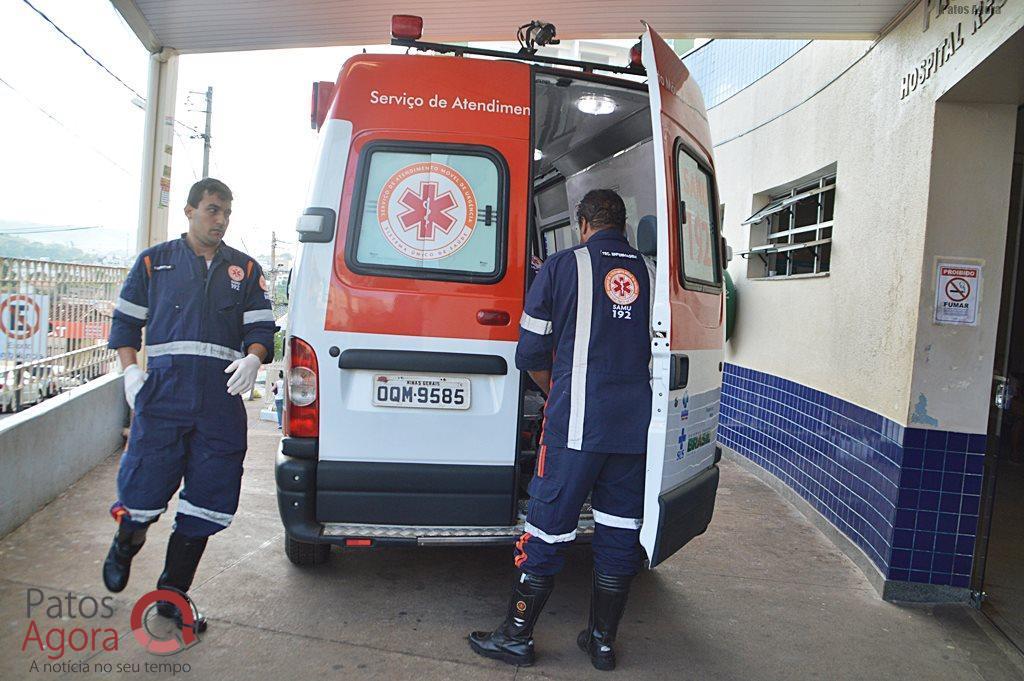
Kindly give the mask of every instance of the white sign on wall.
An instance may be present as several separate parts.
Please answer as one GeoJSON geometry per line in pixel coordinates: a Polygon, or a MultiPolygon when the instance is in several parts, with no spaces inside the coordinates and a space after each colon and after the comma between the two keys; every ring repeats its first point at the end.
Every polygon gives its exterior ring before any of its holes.
{"type": "Polygon", "coordinates": [[[977,325],[979,298],[982,279],[982,267],[977,265],[938,263],[936,271],[936,297],[934,321],[938,324],[977,325]]]}

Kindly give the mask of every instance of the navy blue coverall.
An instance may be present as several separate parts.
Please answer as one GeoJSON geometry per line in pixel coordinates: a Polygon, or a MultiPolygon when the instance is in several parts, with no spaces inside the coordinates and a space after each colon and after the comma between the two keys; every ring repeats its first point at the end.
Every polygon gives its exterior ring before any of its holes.
{"type": "Polygon", "coordinates": [[[207,537],[229,526],[237,509],[246,447],[246,415],[241,396],[227,394],[225,368],[256,342],[269,350],[265,363],[273,359],[275,324],[268,288],[259,264],[245,254],[222,243],[209,264],[192,250],[183,237],[143,250],[130,272],[115,307],[108,347],[141,347],[142,329],[146,326],[147,377],[136,398],[134,419],[127,448],[122,458],[117,480],[119,501],[130,516],[120,520],[141,527],[157,520],[184,478],[177,507],[175,530],[189,537],[207,537]]]}
{"type": "Polygon", "coordinates": [[[530,496],[525,531],[516,544],[513,558],[518,569],[533,575],[554,575],[565,563],[561,549],[575,539],[581,507],[590,493],[596,527],[593,542],[595,569],[602,574],[621,576],[636,574],[642,565],[643,553],[639,543],[639,529],[642,523],[647,436],[651,407],[650,366],[650,277],[642,255],[630,246],[624,234],[611,228],[595,232],[584,245],[549,256],[527,293],[516,357],[517,368],[528,371],[552,370],[552,377],[536,470],[528,489],[530,496]]]}

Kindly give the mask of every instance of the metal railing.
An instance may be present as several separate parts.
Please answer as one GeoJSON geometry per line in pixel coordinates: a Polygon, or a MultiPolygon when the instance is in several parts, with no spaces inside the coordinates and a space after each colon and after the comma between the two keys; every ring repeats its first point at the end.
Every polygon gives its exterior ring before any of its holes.
{"type": "Polygon", "coordinates": [[[125,268],[0,257],[0,413],[17,411],[102,375],[115,368],[116,353],[105,346],[110,330],[114,305],[127,272],[125,268]]]}

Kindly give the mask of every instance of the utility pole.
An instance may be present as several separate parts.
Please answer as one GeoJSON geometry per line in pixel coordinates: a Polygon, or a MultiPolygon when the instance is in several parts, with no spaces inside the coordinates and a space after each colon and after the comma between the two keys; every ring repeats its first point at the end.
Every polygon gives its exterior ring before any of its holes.
{"type": "Polygon", "coordinates": [[[204,142],[203,168],[202,173],[204,178],[209,177],[209,160],[211,144],[212,98],[213,100],[213,91],[212,86],[208,86],[206,93],[206,107],[205,132],[203,136],[204,142]]]}
{"type": "MultiPolygon", "coordinates": [[[[213,91],[212,86],[208,86],[205,95],[206,105],[205,112],[205,132],[201,134],[192,135],[191,139],[203,139],[204,143],[204,152],[203,159],[202,178],[209,177],[209,161],[211,145],[212,102],[213,96],[213,91]]],[[[205,94],[200,92],[190,91],[190,94],[205,94]]]]}
{"type": "Polygon", "coordinates": [[[276,236],[276,232],[272,231],[271,248],[270,253],[271,267],[268,273],[269,277],[269,286],[272,298],[272,306],[276,304],[276,276],[277,272],[276,253],[276,247],[277,241],[276,236]]]}

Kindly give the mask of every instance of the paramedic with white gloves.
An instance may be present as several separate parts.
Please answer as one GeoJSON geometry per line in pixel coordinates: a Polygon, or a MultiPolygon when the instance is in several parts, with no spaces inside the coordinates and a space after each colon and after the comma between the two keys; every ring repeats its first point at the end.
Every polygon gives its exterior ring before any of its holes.
{"type": "Polygon", "coordinates": [[[532,631],[564,561],[563,549],[575,539],[581,507],[590,494],[596,528],[593,539],[594,567],[589,624],[576,641],[599,670],[615,669],[613,644],[632,580],[644,560],[638,532],[642,523],[647,436],[651,410],[649,276],[642,255],[628,244],[625,234],[625,209],[622,199],[612,190],[590,190],[576,209],[582,245],[558,252],[547,259],[527,294],[515,362],[548,394],[536,470],[528,489],[530,496],[525,531],[515,545],[514,558],[517,574],[505,621],[493,632],[472,632],[468,641],[476,653],[523,667],[534,663],[532,631]]]}
{"type": "MultiPolygon", "coordinates": [[[[237,508],[246,446],[246,414],[240,394],[252,389],[260,365],[272,359],[276,327],[267,286],[260,267],[251,257],[222,243],[231,212],[232,192],[223,182],[207,177],[191,187],[185,212],[190,228],[182,237],[144,250],[129,273],[115,308],[108,347],[116,349],[124,371],[126,399],[135,412],[128,444],[117,475],[118,500],[110,510],[119,526],[103,566],[103,580],[109,591],[120,592],[127,585],[132,559],[142,547],[148,526],[158,519],[184,478],[159,587],[188,592],[209,536],[228,527],[237,508]],[[148,371],[144,372],[136,362],[145,328],[148,371]]],[[[159,603],[160,613],[182,622],[176,607],[169,603],[159,603]]],[[[205,628],[205,620],[199,619],[197,629],[205,628]]]]}

